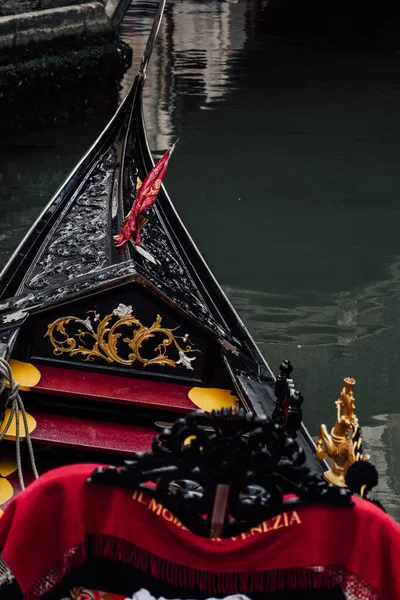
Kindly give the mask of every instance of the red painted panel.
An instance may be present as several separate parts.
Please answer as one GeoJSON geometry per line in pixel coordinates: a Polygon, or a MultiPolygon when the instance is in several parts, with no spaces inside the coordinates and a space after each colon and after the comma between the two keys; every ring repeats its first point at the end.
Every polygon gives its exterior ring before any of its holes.
{"type": "Polygon", "coordinates": [[[40,365],[35,365],[41,373],[41,381],[32,389],[44,393],[54,393],[64,396],[100,401],[109,401],[122,404],[138,405],[146,405],[150,408],[187,412],[197,408],[188,397],[190,386],[124,377],[119,375],[112,375],[40,365]]]}
{"type": "Polygon", "coordinates": [[[151,443],[156,434],[153,428],[79,418],[62,415],[30,412],[37,422],[37,426],[31,433],[31,438],[34,443],[44,443],[59,446],[77,448],[85,450],[99,451],[130,456],[134,452],[143,452],[151,450],[151,443]]]}

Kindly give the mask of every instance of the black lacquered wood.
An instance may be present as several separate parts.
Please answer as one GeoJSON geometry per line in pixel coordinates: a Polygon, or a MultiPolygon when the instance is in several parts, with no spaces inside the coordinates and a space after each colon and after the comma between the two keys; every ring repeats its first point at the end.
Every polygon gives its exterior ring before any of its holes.
{"type": "Polygon", "coordinates": [[[94,472],[88,482],[119,486],[135,490],[140,490],[159,501],[197,535],[210,537],[211,519],[218,485],[229,486],[229,495],[225,519],[220,537],[227,537],[239,534],[283,511],[304,504],[326,504],[338,506],[351,506],[349,490],[330,485],[323,478],[311,473],[305,465],[305,454],[296,441],[287,435],[284,427],[265,417],[258,417],[251,413],[224,409],[210,413],[195,411],[176,421],[172,428],[164,431],[154,439],[151,452],[135,456],[121,468],[98,468],[94,472]]]}

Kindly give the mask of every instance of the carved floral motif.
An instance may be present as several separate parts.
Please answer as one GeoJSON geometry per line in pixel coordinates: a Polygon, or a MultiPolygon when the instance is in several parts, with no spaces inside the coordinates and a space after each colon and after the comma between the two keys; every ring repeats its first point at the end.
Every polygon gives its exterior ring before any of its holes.
{"type": "Polygon", "coordinates": [[[111,148],[101,156],[96,166],[86,180],[67,210],[50,236],[46,239],[46,243],[25,287],[31,290],[41,290],[55,284],[73,280],[81,275],[87,275],[100,270],[108,264],[109,225],[110,197],[113,180],[112,175],[117,160],[115,149],[111,148]]]}
{"type": "Polygon", "coordinates": [[[49,337],[55,355],[67,354],[71,356],[82,355],[86,361],[93,361],[95,357],[100,358],[110,363],[116,363],[124,365],[130,365],[137,361],[142,363],[144,367],[156,364],[162,366],[175,367],[180,364],[189,370],[193,370],[191,363],[196,357],[189,357],[188,354],[201,351],[193,348],[187,333],[183,336],[177,336],[173,333],[179,328],[169,329],[161,326],[162,318],[158,314],[151,327],[146,327],[133,314],[133,308],[120,303],[112,312],[103,318],[94,310],[88,311],[86,319],[80,319],[74,316],[62,317],[49,324],[45,337],[49,337]],[[162,336],[159,344],[154,348],[155,356],[149,358],[142,356],[143,344],[158,335],[162,336]],[[68,332],[68,326],[73,323],[84,326],[73,331],[68,332]],[[129,328],[133,328],[133,335],[122,337],[126,335],[120,331],[125,331],[129,328]],[[176,357],[172,358],[167,352],[169,346],[175,353],[176,357]],[[128,349],[128,355],[120,355],[123,348],[128,349]],[[181,340],[182,347],[178,341],[181,340]]]}

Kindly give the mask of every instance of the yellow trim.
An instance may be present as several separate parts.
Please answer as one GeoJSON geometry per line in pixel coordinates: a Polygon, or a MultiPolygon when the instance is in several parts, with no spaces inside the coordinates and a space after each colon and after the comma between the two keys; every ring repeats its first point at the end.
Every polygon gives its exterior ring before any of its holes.
{"type": "Polygon", "coordinates": [[[196,406],[205,411],[220,410],[224,407],[231,408],[238,407],[238,400],[236,396],[232,395],[230,390],[215,388],[207,388],[193,387],[188,393],[189,398],[196,406]]]}
{"type": "Polygon", "coordinates": [[[14,494],[14,490],[12,486],[7,479],[3,478],[0,478],[0,505],[1,505],[8,501],[14,494]]]}
{"type": "MultiPolygon", "coordinates": [[[[15,440],[16,436],[16,417],[14,414],[12,421],[8,430],[4,438],[6,440],[15,440]]],[[[28,430],[30,434],[34,429],[38,426],[36,421],[30,414],[26,413],[27,418],[28,430]]],[[[8,422],[11,410],[8,407],[5,412],[3,420],[0,426],[0,434],[3,432],[8,422]]],[[[20,436],[22,438],[26,436],[25,430],[25,426],[24,421],[21,415],[21,410],[18,413],[19,418],[20,436]]]]}
{"type": "Polygon", "coordinates": [[[15,449],[14,451],[14,456],[2,456],[0,459],[0,475],[3,477],[7,477],[18,469],[17,464],[15,457],[15,449]]]}
{"type": "Polygon", "coordinates": [[[12,372],[14,379],[19,385],[19,389],[25,391],[29,391],[30,389],[38,384],[41,378],[41,373],[34,365],[17,360],[11,359],[9,362],[12,372]]]}
{"type": "Polygon", "coordinates": [[[184,446],[186,446],[190,445],[191,441],[197,438],[196,437],[195,435],[191,435],[187,437],[184,441],[184,446]]]}

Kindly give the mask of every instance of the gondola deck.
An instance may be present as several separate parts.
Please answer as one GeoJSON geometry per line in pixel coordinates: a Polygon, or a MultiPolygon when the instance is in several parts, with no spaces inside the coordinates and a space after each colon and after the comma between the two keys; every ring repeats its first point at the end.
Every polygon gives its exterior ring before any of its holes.
{"type": "Polygon", "coordinates": [[[146,380],[139,380],[119,375],[110,375],[106,373],[100,373],[92,374],[74,369],[64,369],[43,365],[39,368],[41,378],[37,385],[31,388],[32,391],[43,394],[58,394],[78,401],[81,399],[104,402],[112,402],[134,406],[142,406],[162,410],[169,410],[185,413],[196,408],[195,404],[191,401],[188,394],[193,387],[182,385],[146,380]]]}

